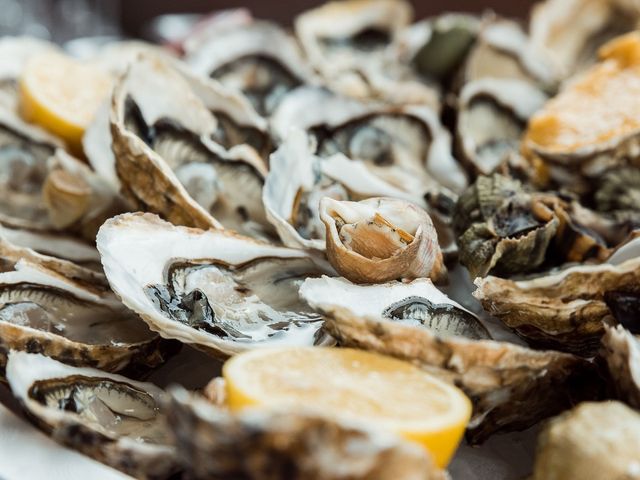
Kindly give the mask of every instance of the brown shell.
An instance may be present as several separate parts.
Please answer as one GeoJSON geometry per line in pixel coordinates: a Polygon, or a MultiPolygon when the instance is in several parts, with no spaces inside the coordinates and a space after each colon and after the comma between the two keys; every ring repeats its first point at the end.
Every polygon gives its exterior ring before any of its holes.
{"type": "Polygon", "coordinates": [[[252,411],[234,415],[180,388],[174,388],[166,409],[169,423],[174,435],[178,456],[192,479],[231,478],[259,480],[297,479],[332,480],[386,480],[444,480],[445,474],[434,467],[425,451],[415,445],[395,437],[378,436],[377,432],[311,413],[286,411],[275,412],[252,411]]]}
{"type": "Polygon", "coordinates": [[[592,394],[583,389],[583,381],[588,378],[592,388],[598,383],[589,377],[595,375],[589,363],[575,356],[552,351],[536,351],[508,343],[485,340],[474,341],[458,337],[443,338],[435,335],[426,329],[398,324],[388,320],[372,318],[359,318],[344,312],[336,311],[326,316],[325,327],[343,345],[370,350],[414,362],[440,377],[453,383],[464,391],[473,400],[474,410],[467,432],[467,439],[472,443],[480,443],[495,432],[524,429],[571,406],[573,401],[592,394]]]}
{"type": "Polygon", "coordinates": [[[616,324],[615,312],[608,307],[606,295],[617,292],[634,291],[640,281],[640,259],[635,258],[616,265],[606,264],[566,268],[557,273],[528,280],[516,281],[489,276],[483,279],[476,279],[477,290],[473,294],[482,304],[485,310],[500,319],[522,337],[534,345],[549,347],[588,356],[594,354],[604,333],[605,324],[616,324]]]}

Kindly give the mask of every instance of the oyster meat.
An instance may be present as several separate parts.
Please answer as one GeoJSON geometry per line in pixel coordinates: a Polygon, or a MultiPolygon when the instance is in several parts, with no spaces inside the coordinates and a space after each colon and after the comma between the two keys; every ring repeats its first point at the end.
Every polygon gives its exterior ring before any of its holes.
{"type": "Polygon", "coordinates": [[[204,231],[174,226],[150,214],[124,214],[106,222],[99,232],[97,242],[107,277],[112,288],[127,306],[140,315],[151,328],[167,338],[174,338],[217,355],[229,355],[257,346],[288,343],[307,345],[322,343],[327,339],[322,332],[322,319],[298,298],[298,287],[304,278],[329,272],[315,264],[312,258],[302,251],[273,246],[228,232],[215,230],[204,231]]]}
{"type": "Polygon", "coordinates": [[[637,446],[640,441],[640,414],[618,402],[611,401],[602,403],[588,402],[582,403],[572,410],[550,421],[539,437],[532,480],[565,480],[585,478],[596,478],[604,480],[640,479],[640,461],[637,454],[637,446]]]}
{"type": "Polygon", "coordinates": [[[114,92],[111,116],[111,124],[117,172],[124,191],[137,208],[159,214],[176,224],[204,228],[227,227],[257,236],[265,236],[271,227],[266,219],[261,200],[262,187],[267,166],[252,148],[228,150],[211,140],[218,128],[216,119],[194,93],[179,72],[157,59],[145,58],[133,64],[114,92]]]}
{"type": "Polygon", "coordinates": [[[273,479],[277,478],[338,480],[347,478],[357,480],[382,480],[390,478],[401,480],[444,480],[445,474],[435,467],[427,453],[416,445],[358,423],[320,416],[314,412],[270,411],[250,411],[232,414],[181,388],[173,388],[167,408],[169,425],[175,436],[178,455],[193,479],[230,478],[273,479]]]}
{"type": "Polygon", "coordinates": [[[96,369],[72,367],[42,355],[23,352],[10,352],[7,368],[7,379],[12,392],[29,415],[41,428],[50,433],[54,439],[115,468],[138,478],[151,479],[166,479],[178,470],[162,404],[165,395],[163,391],[151,384],[134,381],[119,375],[110,374],[96,369]]]}
{"type": "Polygon", "coordinates": [[[358,202],[339,201],[326,197],[320,200],[320,217],[326,228],[326,251],[328,259],[336,271],[348,279],[357,283],[379,283],[400,278],[409,279],[423,277],[429,277],[437,281],[446,279],[446,268],[443,263],[443,256],[438,243],[438,237],[430,217],[426,212],[412,203],[392,198],[376,197],[358,202]]]}
{"type": "Polygon", "coordinates": [[[273,111],[286,93],[299,85],[312,81],[314,76],[294,39],[278,26],[267,21],[253,21],[239,24],[217,22],[210,24],[210,29],[199,34],[197,41],[188,42],[185,60],[194,73],[212,78],[227,86],[241,91],[248,99],[259,114],[266,116],[273,111]]]}
{"type": "Polygon", "coordinates": [[[467,439],[472,443],[479,443],[495,432],[523,429],[570,406],[574,400],[591,395],[597,378],[588,362],[572,355],[551,351],[536,351],[509,343],[490,340],[487,330],[475,316],[437,290],[428,280],[419,279],[409,283],[396,282],[378,285],[355,285],[345,280],[325,277],[306,280],[300,291],[301,296],[313,307],[324,315],[327,330],[343,345],[370,350],[413,362],[461,388],[474,403],[474,412],[467,431],[467,439]]]}
{"type": "Polygon", "coordinates": [[[109,371],[118,371],[130,365],[153,367],[163,362],[167,346],[136,316],[122,306],[110,293],[105,279],[101,275],[66,261],[40,255],[27,249],[14,247],[5,241],[0,241],[0,366],[4,367],[9,350],[19,350],[34,353],[43,353],[51,357],[72,365],[97,367],[109,371]]]}

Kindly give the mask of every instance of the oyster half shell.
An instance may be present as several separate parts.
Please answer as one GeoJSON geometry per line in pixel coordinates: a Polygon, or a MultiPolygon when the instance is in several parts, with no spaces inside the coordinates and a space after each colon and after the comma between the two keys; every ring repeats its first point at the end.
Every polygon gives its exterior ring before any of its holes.
{"type": "Polygon", "coordinates": [[[104,276],[66,261],[44,256],[27,249],[15,247],[0,239],[0,367],[4,367],[9,350],[17,350],[44,354],[72,365],[97,367],[109,371],[118,371],[128,366],[140,365],[150,367],[156,366],[163,362],[166,345],[136,316],[122,306],[110,293],[104,276]]]}
{"type": "Polygon", "coordinates": [[[425,451],[415,445],[384,432],[380,432],[362,424],[324,417],[312,412],[272,411],[249,411],[232,414],[181,388],[173,388],[167,407],[169,424],[175,436],[178,455],[193,479],[227,478],[243,478],[261,480],[284,478],[295,480],[309,479],[340,480],[347,478],[357,480],[383,480],[391,478],[401,480],[444,480],[447,476],[435,467],[425,451]]]}
{"type": "Polygon", "coordinates": [[[143,318],[152,330],[157,331],[165,338],[174,338],[216,355],[231,355],[249,348],[287,343],[305,345],[322,343],[327,338],[322,332],[322,318],[298,298],[298,287],[304,278],[331,272],[317,266],[311,257],[303,251],[274,246],[229,232],[217,230],[205,231],[174,226],[150,214],[125,214],[107,221],[99,232],[97,242],[106,275],[112,288],[125,304],[143,318]]]}
{"type": "Polygon", "coordinates": [[[392,283],[370,286],[357,286],[345,280],[325,278],[305,280],[300,293],[310,304],[324,315],[326,328],[341,344],[378,352],[413,362],[459,387],[473,400],[474,412],[466,435],[471,443],[479,443],[495,432],[523,429],[570,406],[573,400],[592,393],[583,390],[585,380],[589,386],[594,386],[592,369],[589,363],[572,355],[551,351],[536,351],[508,343],[489,340],[487,332],[477,318],[441,293],[426,280],[416,280],[410,283],[392,283]]]}
{"type": "Polygon", "coordinates": [[[117,172],[125,194],[139,209],[157,213],[175,224],[204,228],[219,228],[223,226],[261,237],[271,226],[266,220],[261,200],[261,192],[267,166],[253,149],[232,148],[227,150],[212,139],[218,129],[217,120],[194,93],[185,79],[167,64],[152,58],[142,58],[132,66],[116,88],[112,99],[111,124],[117,172]]]}
{"type": "Polygon", "coordinates": [[[582,403],[572,410],[550,421],[539,437],[532,480],[566,480],[586,478],[596,478],[604,480],[640,480],[640,463],[637,453],[637,446],[640,441],[640,414],[619,402],[610,401],[601,403],[589,402],[582,403]]]}
{"type": "Polygon", "coordinates": [[[635,409],[640,409],[640,340],[630,332],[620,325],[613,327],[605,327],[606,332],[602,339],[603,347],[601,353],[607,364],[609,372],[617,397],[635,409]]]}
{"type": "Polygon", "coordinates": [[[429,277],[435,281],[444,280],[447,276],[435,228],[428,214],[417,206],[405,201],[384,197],[372,198],[358,202],[339,201],[326,197],[320,200],[320,217],[326,228],[327,257],[337,272],[348,279],[357,283],[380,283],[390,280],[429,277]]]}
{"type": "Polygon", "coordinates": [[[96,369],[71,367],[39,354],[32,354],[14,351],[10,353],[7,368],[7,376],[10,387],[14,395],[34,422],[58,441],[113,467],[138,478],[151,479],[166,479],[178,470],[162,407],[164,392],[152,384],[137,382],[119,375],[110,374],[96,369]]]}

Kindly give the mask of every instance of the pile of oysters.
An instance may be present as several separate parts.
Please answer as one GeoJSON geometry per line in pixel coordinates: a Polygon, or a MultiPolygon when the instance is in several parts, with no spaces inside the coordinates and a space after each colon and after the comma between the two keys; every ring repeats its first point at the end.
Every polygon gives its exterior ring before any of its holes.
{"type": "Polygon", "coordinates": [[[347,0],[325,4],[297,16],[292,29],[254,18],[245,10],[219,12],[206,18],[173,50],[132,40],[110,44],[86,60],[114,77],[113,89],[84,135],[81,152],[69,149],[61,139],[21,118],[19,79],[30,58],[59,48],[32,38],[0,38],[0,375],[28,416],[55,439],[137,478],[433,479],[448,476],[412,445],[370,425],[352,424],[303,412],[231,414],[223,406],[224,389],[218,380],[195,392],[177,384],[163,389],[147,380],[167,361],[174,361],[185,344],[220,360],[250,349],[282,345],[333,345],[355,347],[407,360],[462,389],[474,403],[465,441],[475,446],[493,435],[541,425],[533,479],[640,479],[640,180],[640,16],[640,4],[631,0],[546,0],[534,6],[528,26],[493,14],[446,14],[414,22],[411,5],[403,0],[347,0]]]}

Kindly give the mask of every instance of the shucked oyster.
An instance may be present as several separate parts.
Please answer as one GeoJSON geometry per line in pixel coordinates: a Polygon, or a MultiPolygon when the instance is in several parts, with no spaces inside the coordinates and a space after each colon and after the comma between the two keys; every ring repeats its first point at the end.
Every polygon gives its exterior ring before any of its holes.
{"type": "Polygon", "coordinates": [[[637,118],[640,78],[640,34],[634,32],[614,40],[602,47],[599,52],[601,61],[566,85],[564,89],[531,118],[523,143],[523,151],[532,166],[532,177],[539,185],[558,184],[581,194],[590,192],[592,184],[607,170],[630,166],[638,169],[638,140],[640,133],[640,124],[637,118]]]}
{"type": "Polygon", "coordinates": [[[435,467],[426,453],[415,445],[388,434],[357,423],[323,417],[311,412],[273,411],[247,411],[234,415],[180,388],[174,388],[167,406],[168,421],[176,440],[177,454],[192,479],[226,478],[243,478],[261,480],[280,478],[295,480],[309,479],[340,480],[348,478],[355,480],[383,480],[391,478],[401,480],[441,480],[446,476],[435,467]]]}
{"type": "Polygon", "coordinates": [[[10,353],[7,368],[7,378],[12,392],[32,419],[55,439],[92,457],[138,478],[159,479],[167,478],[178,469],[161,405],[165,393],[149,383],[136,382],[124,377],[88,368],[77,368],[65,365],[42,355],[15,351],[10,353]]]}
{"type": "Polygon", "coordinates": [[[618,402],[611,401],[599,403],[586,402],[550,421],[539,437],[532,480],[568,480],[589,478],[607,480],[640,480],[640,462],[637,449],[640,439],[640,414],[618,402]]]}
{"type": "Polygon", "coordinates": [[[456,141],[462,156],[477,173],[485,175],[491,174],[508,160],[511,155],[516,155],[520,149],[520,140],[530,116],[542,107],[547,97],[540,90],[528,83],[520,80],[491,78],[484,78],[467,83],[461,90],[458,101],[458,111],[456,129],[456,141]]]}
{"type": "Polygon", "coordinates": [[[270,156],[270,168],[263,191],[263,201],[268,219],[274,226],[282,242],[289,247],[325,250],[325,228],[319,216],[319,206],[321,197],[329,197],[338,200],[357,200],[380,196],[385,196],[410,200],[412,196],[379,178],[366,168],[363,162],[354,162],[341,153],[325,157],[316,156],[314,142],[300,129],[292,129],[278,150],[270,156]]]}
{"type": "Polygon", "coordinates": [[[209,29],[199,33],[197,42],[191,42],[186,45],[186,61],[195,73],[218,80],[225,86],[237,89],[247,96],[258,113],[265,116],[269,115],[288,91],[313,79],[313,75],[293,38],[277,25],[263,21],[253,21],[240,25],[216,23],[209,24],[209,29]]]}
{"type": "Polygon", "coordinates": [[[126,214],[107,221],[100,230],[97,241],[106,275],[112,288],[125,304],[141,316],[151,328],[167,338],[174,338],[215,354],[229,355],[257,346],[287,343],[310,345],[325,341],[321,317],[298,298],[298,286],[304,278],[324,273],[305,252],[265,244],[230,232],[215,230],[204,231],[174,226],[150,214],[126,214]]]}
{"type": "Polygon", "coordinates": [[[37,254],[31,250],[14,247],[4,241],[0,242],[0,366],[4,368],[7,352],[11,349],[44,354],[73,365],[97,367],[109,371],[121,370],[131,364],[141,364],[147,366],[156,366],[164,360],[159,337],[148,329],[137,317],[122,306],[109,292],[105,279],[99,274],[65,261],[37,254]]]}
{"type": "MultiPolygon", "coordinates": [[[[417,363],[443,379],[453,382],[471,398],[474,404],[474,413],[468,428],[467,437],[472,443],[481,442],[494,432],[523,429],[568,407],[575,398],[583,395],[582,382],[591,371],[588,362],[571,355],[550,351],[535,351],[508,343],[489,340],[488,333],[476,317],[440,292],[427,280],[418,279],[410,283],[390,283],[379,285],[354,285],[344,279],[323,278],[306,280],[300,291],[302,297],[325,316],[325,326],[341,344],[371,350],[417,363]]],[[[593,379],[588,379],[588,385],[594,386],[593,379]]]]}
{"type": "Polygon", "coordinates": [[[634,297],[640,277],[640,256],[616,264],[608,263],[593,265],[571,266],[550,274],[528,280],[514,281],[490,276],[483,279],[476,279],[477,290],[473,294],[488,312],[497,317],[531,343],[586,355],[592,355],[598,347],[606,324],[625,323],[627,314],[621,306],[625,294],[634,297]]]}
{"type": "Polygon", "coordinates": [[[363,163],[369,171],[394,187],[407,193],[420,200],[427,191],[439,191],[443,187],[455,191],[463,189],[467,183],[466,175],[451,154],[450,136],[440,123],[436,112],[427,106],[392,107],[374,103],[366,103],[340,96],[319,88],[302,87],[287,95],[274,113],[272,119],[272,129],[279,140],[285,139],[292,127],[302,128],[312,134],[317,140],[317,154],[323,158],[340,152],[354,161],[363,163]]]}
{"type": "MultiPolygon", "coordinates": [[[[601,352],[606,361],[613,386],[618,398],[636,409],[640,409],[640,339],[622,326],[605,327],[605,334],[602,339],[603,348],[601,352]]],[[[637,320],[637,309],[634,314],[637,320]]]]}
{"type": "Polygon", "coordinates": [[[260,198],[266,166],[253,149],[226,149],[211,139],[218,129],[217,121],[179,73],[157,59],[144,58],[133,64],[114,92],[111,116],[113,147],[117,162],[116,167],[124,192],[142,210],[158,213],[175,224],[204,228],[226,227],[260,236],[269,227],[260,198]]]}
{"type": "Polygon", "coordinates": [[[529,28],[532,43],[538,48],[546,50],[564,76],[583,69],[596,61],[598,49],[605,43],[615,37],[637,29],[640,21],[640,7],[632,0],[546,0],[536,4],[532,10],[529,28]]]}
{"type": "Polygon", "coordinates": [[[356,283],[380,283],[390,280],[429,277],[436,281],[445,279],[446,273],[436,231],[428,214],[414,204],[398,199],[375,197],[360,202],[338,201],[327,197],[320,200],[320,217],[326,228],[326,251],[329,261],[339,274],[356,283]]]}

